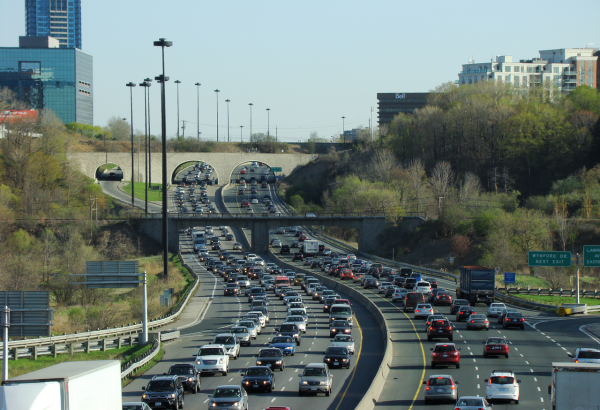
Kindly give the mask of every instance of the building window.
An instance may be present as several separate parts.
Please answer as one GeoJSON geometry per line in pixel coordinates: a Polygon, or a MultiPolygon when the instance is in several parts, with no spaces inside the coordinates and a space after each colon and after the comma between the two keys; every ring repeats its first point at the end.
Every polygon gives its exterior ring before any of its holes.
{"type": "Polygon", "coordinates": [[[553,72],[555,73],[559,73],[559,67],[553,67],[553,72]]]}
{"type": "Polygon", "coordinates": [[[520,68],[519,66],[515,66],[514,69],[514,71],[515,73],[520,72],[520,68]]]}
{"type": "Polygon", "coordinates": [[[41,63],[39,62],[30,62],[22,61],[20,62],[19,63],[19,73],[27,75],[38,74],[38,76],[41,72],[41,63]]]}
{"type": "Polygon", "coordinates": [[[498,82],[502,82],[502,77],[503,76],[499,75],[497,77],[498,82]]]}
{"type": "Polygon", "coordinates": [[[503,67],[506,69],[503,71],[507,72],[511,72],[511,66],[507,66],[503,67]]]}
{"type": "Polygon", "coordinates": [[[534,71],[532,66],[528,66],[527,68],[527,72],[529,73],[533,73],[534,71]]]}
{"type": "MultiPolygon", "coordinates": [[[[515,75],[514,78],[514,85],[516,86],[520,86],[520,77],[515,75]]],[[[516,68],[518,68],[517,66],[516,68]]]]}

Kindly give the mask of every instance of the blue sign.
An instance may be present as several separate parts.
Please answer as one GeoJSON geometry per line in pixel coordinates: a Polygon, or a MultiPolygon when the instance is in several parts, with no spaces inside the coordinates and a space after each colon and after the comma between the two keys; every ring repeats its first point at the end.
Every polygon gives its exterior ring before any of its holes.
{"type": "Polygon", "coordinates": [[[512,284],[516,283],[516,274],[513,272],[505,272],[504,275],[504,283],[507,284],[512,284]]]}

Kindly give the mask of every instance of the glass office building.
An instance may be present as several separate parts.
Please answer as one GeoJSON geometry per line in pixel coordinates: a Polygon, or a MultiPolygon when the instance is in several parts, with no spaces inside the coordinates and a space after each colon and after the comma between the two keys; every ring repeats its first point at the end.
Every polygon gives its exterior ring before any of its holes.
{"type": "Polygon", "coordinates": [[[81,0],[25,0],[26,22],[26,36],[52,36],[59,40],[61,48],[75,48],[82,49],[81,24],[81,0]]]}
{"type": "Polygon", "coordinates": [[[0,88],[7,87],[16,93],[19,99],[25,102],[33,109],[50,109],[66,124],[74,122],[93,125],[93,57],[76,48],[0,48],[0,88]]]}

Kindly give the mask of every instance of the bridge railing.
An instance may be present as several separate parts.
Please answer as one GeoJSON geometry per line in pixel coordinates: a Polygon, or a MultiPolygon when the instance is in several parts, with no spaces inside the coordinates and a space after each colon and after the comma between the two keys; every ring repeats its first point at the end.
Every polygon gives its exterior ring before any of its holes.
{"type": "MultiPolygon", "coordinates": [[[[320,213],[316,214],[312,213],[286,213],[277,213],[263,212],[251,213],[245,212],[237,213],[229,212],[225,214],[219,213],[197,213],[169,212],[169,218],[175,219],[179,218],[186,219],[192,218],[215,219],[226,217],[231,218],[238,218],[242,219],[249,218],[302,218],[307,220],[325,218],[335,219],[346,218],[372,218],[381,219],[395,216],[389,213],[383,212],[361,212],[339,213],[320,213]]],[[[150,219],[162,219],[162,213],[141,213],[139,218],[150,219]]],[[[423,218],[424,212],[410,212],[403,217],[412,217],[423,218]]]]}

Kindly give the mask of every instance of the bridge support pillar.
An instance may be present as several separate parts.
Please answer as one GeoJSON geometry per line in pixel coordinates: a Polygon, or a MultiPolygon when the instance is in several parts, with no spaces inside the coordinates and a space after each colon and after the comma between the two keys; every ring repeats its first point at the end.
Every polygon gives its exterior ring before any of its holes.
{"type": "Polygon", "coordinates": [[[269,228],[268,221],[257,220],[252,223],[251,247],[251,251],[255,253],[268,253],[269,233],[269,228]]]}

